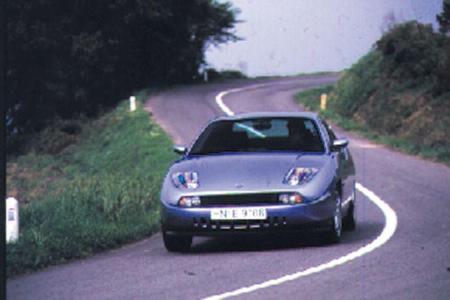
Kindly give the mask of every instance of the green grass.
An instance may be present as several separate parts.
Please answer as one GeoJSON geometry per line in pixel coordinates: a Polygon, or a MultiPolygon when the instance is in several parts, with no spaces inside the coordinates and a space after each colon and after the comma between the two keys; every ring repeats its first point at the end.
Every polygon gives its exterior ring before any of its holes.
{"type": "Polygon", "coordinates": [[[319,112],[320,115],[326,119],[347,130],[359,133],[361,135],[377,143],[383,144],[406,153],[411,154],[418,155],[424,158],[445,163],[450,166],[450,149],[447,147],[428,147],[415,142],[409,139],[398,137],[394,135],[383,134],[376,131],[368,126],[357,121],[350,117],[344,116],[336,111],[336,95],[333,95],[336,87],[332,85],[321,87],[300,92],[296,96],[296,101],[308,110],[319,112]],[[320,109],[320,94],[325,93],[332,96],[329,99],[327,109],[322,111],[320,109]]]}
{"type": "MultiPolygon", "coordinates": [[[[56,154],[53,141],[58,129],[44,131],[34,142],[34,147],[29,153],[8,160],[7,192],[18,197],[21,204],[20,217],[21,230],[19,240],[15,243],[7,245],[7,270],[8,276],[43,267],[75,258],[85,257],[99,251],[147,236],[158,229],[159,221],[159,209],[158,200],[161,182],[169,164],[177,157],[171,152],[171,140],[150,118],[139,103],[137,112],[129,113],[128,103],[125,101],[114,110],[106,113],[96,120],[77,122],[82,132],[69,138],[70,142],[56,154]]],[[[64,135],[56,135],[64,139],[64,135]]]]}

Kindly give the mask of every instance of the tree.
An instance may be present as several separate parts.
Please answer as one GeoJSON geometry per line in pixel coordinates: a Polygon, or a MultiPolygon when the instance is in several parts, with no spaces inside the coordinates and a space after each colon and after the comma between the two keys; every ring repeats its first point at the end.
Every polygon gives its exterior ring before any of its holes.
{"type": "Polygon", "coordinates": [[[37,1],[16,0],[7,2],[7,88],[7,115],[8,143],[12,137],[18,137],[41,128],[55,117],[70,118],[79,114],[94,115],[103,107],[112,106],[133,90],[154,85],[189,81],[197,77],[199,67],[204,61],[204,51],[208,45],[236,40],[232,30],[236,21],[236,12],[230,4],[211,0],[81,0],[73,1],[43,0],[37,1]]]}
{"type": "Polygon", "coordinates": [[[436,16],[438,21],[440,25],[440,32],[444,34],[448,33],[450,30],[450,0],[444,0],[443,3],[443,10],[440,15],[438,15],[436,16]]]}

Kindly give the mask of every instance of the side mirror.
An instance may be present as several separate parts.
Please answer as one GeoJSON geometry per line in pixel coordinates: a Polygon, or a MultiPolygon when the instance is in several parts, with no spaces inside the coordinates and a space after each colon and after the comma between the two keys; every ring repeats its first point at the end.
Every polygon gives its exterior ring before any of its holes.
{"type": "Polygon", "coordinates": [[[333,143],[331,149],[331,151],[339,151],[344,148],[348,146],[349,142],[347,139],[335,139],[333,143]]]}
{"type": "Polygon", "coordinates": [[[173,147],[173,151],[176,153],[181,155],[185,155],[187,152],[187,148],[183,146],[175,145],[173,147]]]}

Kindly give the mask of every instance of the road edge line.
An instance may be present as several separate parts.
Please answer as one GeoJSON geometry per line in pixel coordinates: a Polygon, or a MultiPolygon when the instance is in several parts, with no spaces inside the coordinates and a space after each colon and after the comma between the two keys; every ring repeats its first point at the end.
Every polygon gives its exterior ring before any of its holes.
{"type": "MultiPolygon", "coordinates": [[[[364,255],[369,254],[389,241],[394,234],[398,224],[398,219],[394,210],[378,196],[373,192],[357,182],[356,185],[356,189],[364,195],[381,210],[385,218],[385,224],[382,231],[374,240],[362,247],[345,255],[322,264],[297,272],[246,287],[240,288],[233,291],[223,293],[203,298],[203,300],[220,300],[253,292],[262,289],[282,284],[291,281],[326,270],[331,269],[349,262],[364,255]]],[[[234,113],[229,107],[224,104],[223,99],[224,96],[230,93],[241,91],[247,88],[239,88],[220,92],[215,98],[216,102],[223,112],[230,116],[234,115],[234,113]]]]}

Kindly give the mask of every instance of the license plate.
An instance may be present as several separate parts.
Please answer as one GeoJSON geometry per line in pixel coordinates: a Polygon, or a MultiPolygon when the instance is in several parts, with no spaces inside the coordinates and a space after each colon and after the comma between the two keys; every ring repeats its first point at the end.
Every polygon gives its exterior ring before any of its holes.
{"type": "Polygon", "coordinates": [[[267,212],[265,208],[215,208],[211,209],[210,216],[211,220],[265,220],[267,217],[267,212]]]}

